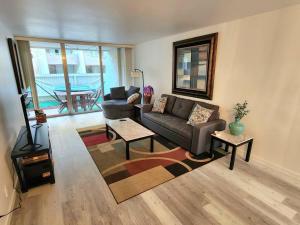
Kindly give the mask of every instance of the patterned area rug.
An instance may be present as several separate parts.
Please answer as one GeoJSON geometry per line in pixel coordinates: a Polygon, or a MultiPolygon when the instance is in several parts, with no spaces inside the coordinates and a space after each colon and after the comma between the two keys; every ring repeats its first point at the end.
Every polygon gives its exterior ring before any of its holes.
{"type": "Polygon", "coordinates": [[[130,160],[125,160],[125,144],[122,139],[118,139],[116,134],[110,130],[110,138],[106,139],[105,129],[105,125],[101,126],[90,127],[77,130],[99,170],[110,189],[117,203],[119,203],[137,195],[183,174],[193,170],[221,157],[225,155],[220,152],[215,152],[212,158],[206,153],[199,156],[195,156],[182,148],[174,144],[157,134],[154,138],[154,152],[150,154],[150,139],[145,139],[130,143],[130,160]]]}

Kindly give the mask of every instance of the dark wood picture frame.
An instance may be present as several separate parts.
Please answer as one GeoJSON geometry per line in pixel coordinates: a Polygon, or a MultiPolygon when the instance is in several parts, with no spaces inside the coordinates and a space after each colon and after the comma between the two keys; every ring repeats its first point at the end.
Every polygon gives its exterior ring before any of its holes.
{"type": "Polygon", "coordinates": [[[17,44],[12,38],[8,38],[7,41],[10,54],[12,64],[14,72],[16,82],[18,93],[18,94],[22,94],[23,89],[24,91],[24,86],[22,74],[20,62],[18,51],[17,44]]]}
{"type": "MultiPolygon", "coordinates": [[[[172,93],[182,95],[212,100],[213,95],[214,77],[216,58],[217,47],[218,37],[218,32],[210,34],[193,38],[179,41],[173,43],[173,70],[172,89],[172,93]],[[205,90],[202,90],[194,88],[184,88],[178,87],[177,82],[178,73],[177,75],[178,68],[178,56],[177,54],[179,49],[187,48],[195,46],[200,46],[204,45],[208,46],[207,62],[206,67],[207,65],[206,71],[205,90]]],[[[190,78],[191,80],[191,75],[190,78]]]]}

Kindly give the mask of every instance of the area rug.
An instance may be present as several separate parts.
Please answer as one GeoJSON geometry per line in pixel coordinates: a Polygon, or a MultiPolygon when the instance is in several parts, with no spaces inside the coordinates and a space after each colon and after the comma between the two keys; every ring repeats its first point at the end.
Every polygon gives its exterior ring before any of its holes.
{"type": "Polygon", "coordinates": [[[194,156],[189,152],[173,143],[158,135],[154,135],[154,152],[150,153],[150,139],[145,139],[130,143],[130,160],[126,160],[125,155],[125,144],[122,139],[118,139],[116,133],[110,130],[110,138],[106,138],[105,125],[97,126],[79,129],[77,130],[100,172],[110,189],[117,203],[120,203],[126,200],[161,184],[193,170],[217,159],[225,155],[221,152],[215,151],[212,159],[206,152],[199,156],[194,156]]]}

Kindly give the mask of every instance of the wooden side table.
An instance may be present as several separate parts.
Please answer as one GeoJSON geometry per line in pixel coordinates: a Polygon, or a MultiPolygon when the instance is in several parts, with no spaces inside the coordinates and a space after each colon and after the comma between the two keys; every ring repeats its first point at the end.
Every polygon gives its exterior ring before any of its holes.
{"type": "Polygon", "coordinates": [[[250,136],[246,134],[241,134],[243,135],[237,136],[232,135],[227,131],[220,131],[215,133],[211,134],[211,139],[210,154],[214,153],[213,152],[213,148],[214,140],[217,140],[225,144],[225,151],[228,152],[230,145],[232,148],[232,152],[230,164],[229,169],[233,170],[235,161],[237,147],[241,146],[248,143],[247,150],[245,161],[249,162],[253,143],[253,137],[250,136]]]}
{"type": "Polygon", "coordinates": [[[47,123],[43,123],[42,126],[35,130],[36,139],[36,143],[38,147],[32,148],[34,147],[28,144],[27,135],[27,131],[25,127],[22,128],[18,136],[17,142],[11,154],[11,158],[13,162],[19,180],[20,186],[22,192],[27,192],[29,188],[39,185],[47,183],[55,184],[55,180],[51,144],[49,138],[49,132],[47,123]],[[27,146],[27,148],[23,147],[27,146]]]}

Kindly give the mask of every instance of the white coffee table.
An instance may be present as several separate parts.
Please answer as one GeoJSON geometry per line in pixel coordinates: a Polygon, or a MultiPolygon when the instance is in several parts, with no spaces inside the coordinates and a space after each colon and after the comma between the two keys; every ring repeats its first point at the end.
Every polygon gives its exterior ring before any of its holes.
{"type": "Polygon", "coordinates": [[[126,145],[126,159],[128,160],[130,159],[129,146],[130,143],[136,141],[148,138],[150,138],[150,151],[153,152],[153,137],[155,134],[150,130],[137,123],[129,118],[122,118],[124,119],[110,120],[106,120],[106,135],[108,139],[109,137],[109,129],[113,130],[117,135],[123,139],[126,145]]]}

